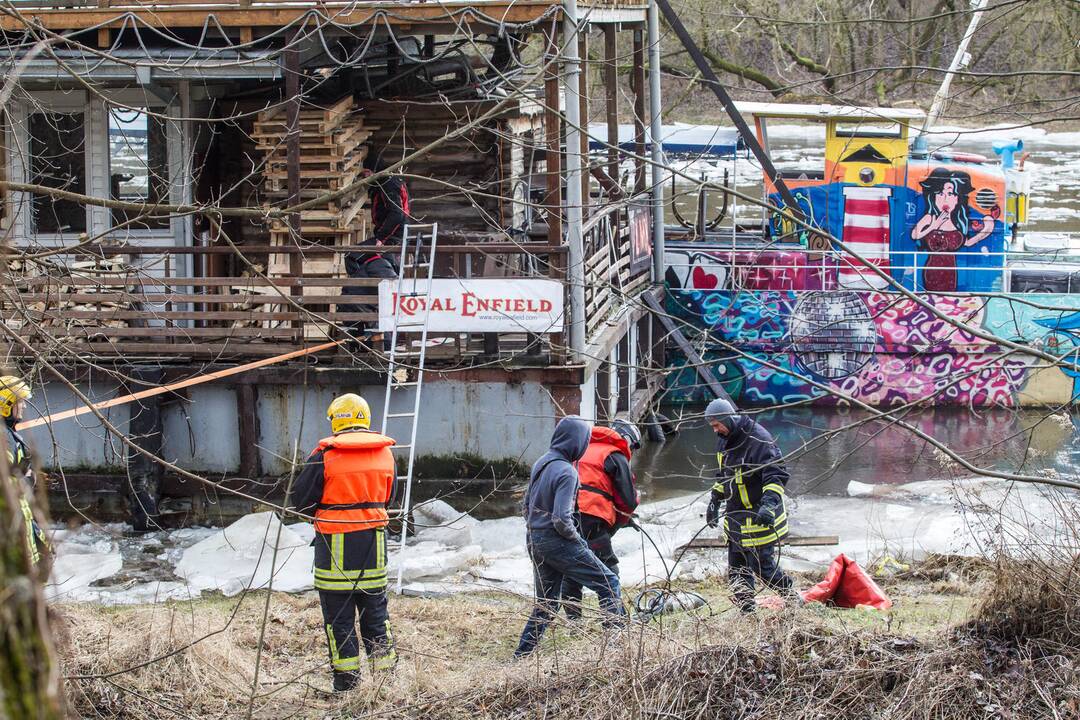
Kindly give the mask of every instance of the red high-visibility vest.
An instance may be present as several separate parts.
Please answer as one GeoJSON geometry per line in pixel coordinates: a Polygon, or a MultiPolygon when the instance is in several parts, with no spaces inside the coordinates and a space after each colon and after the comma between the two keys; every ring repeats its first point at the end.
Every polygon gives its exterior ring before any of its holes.
{"type": "Polygon", "coordinates": [[[617,452],[622,453],[629,461],[631,453],[627,440],[609,427],[593,426],[590,445],[578,463],[578,473],[580,481],[580,488],[578,496],[578,505],[580,512],[600,518],[610,525],[615,525],[617,499],[611,479],[604,471],[604,463],[611,454],[617,452]]]}
{"type": "Polygon", "coordinates": [[[386,506],[390,499],[395,475],[395,462],[390,447],[396,443],[393,439],[374,432],[347,432],[321,440],[315,452],[323,450],[324,474],[323,494],[316,508],[314,527],[318,533],[331,534],[373,529],[385,526],[388,521],[386,506]]]}

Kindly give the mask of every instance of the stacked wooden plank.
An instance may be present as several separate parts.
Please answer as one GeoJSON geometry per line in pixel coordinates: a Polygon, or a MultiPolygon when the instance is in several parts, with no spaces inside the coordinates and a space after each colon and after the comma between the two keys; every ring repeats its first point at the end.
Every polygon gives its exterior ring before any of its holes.
{"type": "MultiPolygon", "coordinates": [[[[412,214],[419,222],[438,222],[444,230],[482,230],[504,227],[512,218],[512,206],[498,197],[506,191],[502,181],[499,134],[493,130],[502,130],[501,120],[492,120],[412,161],[407,168],[412,214]]],[[[372,135],[372,146],[379,150],[383,164],[391,164],[458,129],[494,106],[489,102],[428,105],[387,101],[369,101],[364,104],[365,117],[378,128],[372,135]]]]}
{"type": "MultiPolygon", "coordinates": [[[[366,237],[369,224],[366,189],[358,189],[331,200],[324,200],[300,213],[300,227],[298,232],[283,222],[275,222],[270,229],[270,245],[299,250],[291,253],[270,253],[266,273],[270,278],[300,276],[316,278],[344,277],[344,255],[330,248],[358,244],[366,237]]],[[[299,171],[301,201],[320,199],[332,192],[344,189],[360,178],[373,128],[365,123],[364,116],[355,108],[351,95],[324,107],[303,107],[299,119],[300,142],[299,171]]],[[[286,206],[290,200],[288,182],[288,114],[283,106],[259,114],[252,135],[264,157],[263,198],[278,207],[286,206]]],[[[309,337],[324,337],[329,329],[317,323],[305,322],[305,331],[309,337]]],[[[311,294],[335,294],[340,288],[311,288],[311,294]]],[[[330,310],[329,306],[311,307],[314,312],[330,310]]],[[[308,289],[302,286],[299,293],[306,294],[308,289]]]]}
{"type": "Polygon", "coordinates": [[[116,281],[126,276],[134,276],[137,271],[118,257],[103,259],[71,262],[66,265],[66,272],[59,275],[47,275],[38,271],[39,266],[33,263],[11,262],[8,267],[8,280],[16,298],[50,296],[48,300],[33,300],[25,303],[19,302],[21,313],[13,306],[4,308],[4,321],[10,329],[21,329],[36,326],[53,331],[58,328],[122,328],[130,326],[128,320],[109,318],[110,312],[130,310],[130,302],[126,294],[127,288],[116,281]],[[100,296],[100,300],[77,302],[67,299],[73,296],[100,296]],[[100,278],[101,284],[93,284],[94,278],[100,278]],[[77,285],[72,279],[81,280],[77,285]]]}

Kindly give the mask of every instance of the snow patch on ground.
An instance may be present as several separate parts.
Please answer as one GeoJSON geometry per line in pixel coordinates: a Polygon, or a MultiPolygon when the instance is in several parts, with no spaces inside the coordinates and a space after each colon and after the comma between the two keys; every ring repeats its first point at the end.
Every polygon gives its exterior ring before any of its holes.
{"type": "MultiPolygon", "coordinates": [[[[1075,492],[982,478],[953,481],[928,481],[892,486],[850,482],[847,497],[805,495],[788,499],[791,534],[800,536],[839,535],[839,546],[783,547],[781,562],[790,569],[820,572],[841,551],[865,566],[886,555],[916,559],[932,552],[987,556],[1002,548],[1039,546],[1055,538],[1071,541],[1058,523],[1062,504],[1074,511],[1080,505],[1075,492]]],[[[283,527],[273,513],[258,513],[244,517],[224,529],[197,528],[132,537],[125,525],[100,525],[53,532],[56,559],[47,593],[56,602],[141,603],[196,597],[206,589],[230,595],[269,584],[275,545],[277,553],[272,572],[274,590],[298,592],[312,589],[312,526],[304,522],[283,527]],[[147,558],[157,563],[157,572],[132,570],[147,558]]],[[[431,501],[416,508],[414,532],[403,554],[394,538],[388,538],[389,574],[393,585],[400,566],[404,592],[431,595],[484,590],[529,595],[532,591],[532,565],[525,546],[525,521],[519,516],[480,521],[442,501],[431,501]]],[[[726,551],[716,550],[682,552],[680,548],[695,537],[717,537],[720,531],[703,527],[708,494],[704,492],[643,504],[637,514],[644,534],[626,527],[613,538],[623,585],[628,588],[673,577],[703,578],[726,572],[726,551]]]]}

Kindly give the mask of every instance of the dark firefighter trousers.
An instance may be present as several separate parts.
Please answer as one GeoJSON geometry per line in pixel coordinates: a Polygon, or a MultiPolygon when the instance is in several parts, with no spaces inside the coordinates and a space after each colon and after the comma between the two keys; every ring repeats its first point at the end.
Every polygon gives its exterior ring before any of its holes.
{"type": "Polygon", "coordinates": [[[764,584],[788,598],[794,594],[792,579],[779,568],[779,554],[777,542],[755,547],[743,547],[736,542],[729,541],[728,549],[729,581],[737,606],[744,612],[753,612],[755,608],[755,578],[760,578],[764,584]]]}
{"type": "MultiPolygon", "coordinates": [[[[596,556],[616,577],[619,573],[618,560],[612,547],[612,529],[605,521],[599,518],[583,513],[581,517],[582,535],[589,547],[596,556]]],[[[564,576],[561,589],[562,606],[568,618],[577,620],[582,616],[582,607],[583,585],[572,576],[564,576]]]]}
{"type": "Polygon", "coordinates": [[[358,621],[361,640],[372,671],[388,670],[396,664],[397,659],[387,611],[385,530],[380,529],[327,535],[317,534],[314,542],[315,554],[315,585],[319,593],[331,663],[335,675],[356,676],[360,669],[359,642],[356,630],[358,621]]]}

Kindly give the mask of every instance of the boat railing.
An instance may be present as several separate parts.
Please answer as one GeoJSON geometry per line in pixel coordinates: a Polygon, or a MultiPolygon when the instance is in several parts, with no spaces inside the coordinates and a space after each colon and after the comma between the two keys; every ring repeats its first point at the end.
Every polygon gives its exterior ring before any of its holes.
{"type": "MultiPolygon", "coordinates": [[[[822,290],[857,289],[887,289],[890,283],[843,251],[814,252],[800,247],[722,247],[684,243],[668,248],[666,261],[669,284],[684,289],[822,290]]],[[[973,288],[1001,292],[1080,292],[1080,242],[1072,247],[991,252],[938,252],[915,250],[893,252],[889,256],[864,257],[912,291],[962,291],[973,288]],[[927,285],[925,273],[928,268],[938,276],[927,285]]]]}

